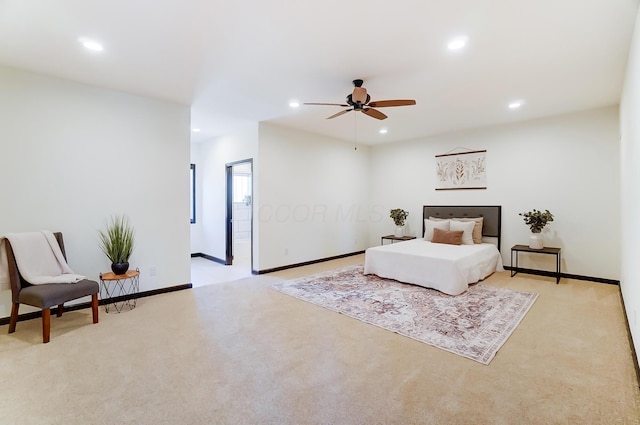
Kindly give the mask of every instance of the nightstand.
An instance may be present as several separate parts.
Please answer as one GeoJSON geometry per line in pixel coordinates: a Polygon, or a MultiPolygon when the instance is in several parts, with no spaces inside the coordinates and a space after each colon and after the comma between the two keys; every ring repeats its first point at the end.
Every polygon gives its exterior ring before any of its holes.
{"type": "Polygon", "coordinates": [[[527,273],[526,269],[520,269],[518,266],[518,256],[520,252],[554,255],[556,256],[556,272],[551,274],[556,277],[556,283],[558,284],[561,277],[561,248],[547,247],[539,249],[534,249],[524,245],[516,245],[511,248],[511,277],[515,276],[519,272],[527,273]],[[515,268],[514,265],[514,254],[515,256],[515,268]]]}
{"type": "Polygon", "coordinates": [[[381,236],[381,245],[384,245],[384,240],[390,240],[392,244],[393,243],[397,241],[406,241],[411,240],[417,238],[414,236],[405,236],[399,237],[392,235],[381,236]]]}

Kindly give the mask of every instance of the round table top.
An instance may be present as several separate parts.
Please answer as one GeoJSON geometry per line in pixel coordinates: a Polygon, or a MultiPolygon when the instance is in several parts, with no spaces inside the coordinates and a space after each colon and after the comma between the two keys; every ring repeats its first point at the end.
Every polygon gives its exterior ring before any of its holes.
{"type": "Polygon", "coordinates": [[[112,272],[101,273],[100,275],[100,279],[103,280],[117,280],[131,278],[138,276],[140,274],[138,270],[129,270],[124,274],[117,275],[112,272]]]}

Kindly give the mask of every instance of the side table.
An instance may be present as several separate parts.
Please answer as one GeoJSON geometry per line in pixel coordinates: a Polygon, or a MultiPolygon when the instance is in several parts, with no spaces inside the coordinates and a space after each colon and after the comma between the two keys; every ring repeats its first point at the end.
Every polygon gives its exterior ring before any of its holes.
{"type": "Polygon", "coordinates": [[[117,313],[121,312],[125,306],[130,310],[136,307],[137,297],[139,290],[139,269],[134,270],[128,270],[125,274],[117,275],[112,272],[100,273],[101,286],[100,291],[100,298],[104,301],[105,312],[109,313],[110,305],[113,305],[117,313]]]}
{"type": "Polygon", "coordinates": [[[556,269],[555,273],[550,273],[556,277],[556,283],[558,284],[560,280],[561,276],[561,248],[547,247],[539,249],[533,249],[528,246],[524,245],[514,245],[511,249],[511,277],[515,276],[519,272],[526,272],[526,270],[520,269],[518,266],[518,254],[521,252],[536,253],[541,254],[556,255],[556,269]],[[515,267],[513,266],[514,262],[514,254],[515,256],[515,267]]]}
{"type": "Polygon", "coordinates": [[[391,240],[391,243],[394,243],[394,241],[406,241],[411,240],[417,238],[414,236],[403,236],[399,237],[394,235],[386,235],[381,237],[381,245],[384,245],[384,241],[387,240],[391,240]]]}

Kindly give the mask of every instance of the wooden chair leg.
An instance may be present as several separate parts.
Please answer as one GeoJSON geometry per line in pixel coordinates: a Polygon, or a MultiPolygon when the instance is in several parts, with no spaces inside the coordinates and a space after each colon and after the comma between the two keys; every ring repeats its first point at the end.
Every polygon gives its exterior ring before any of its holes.
{"type": "Polygon", "coordinates": [[[92,308],[93,320],[93,324],[98,323],[98,295],[97,293],[92,295],[92,308]]]}
{"type": "Polygon", "coordinates": [[[43,339],[43,343],[48,343],[50,340],[50,308],[47,308],[42,310],[42,321],[43,339]]]}
{"type": "Polygon", "coordinates": [[[61,317],[64,311],[64,304],[59,304],[57,308],[57,317],[61,317]]]}
{"type": "Polygon", "coordinates": [[[12,309],[10,319],[9,329],[8,333],[14,333],[16,328],[17,320],[18,317],[19,303],[12,303],[12,309]]]}

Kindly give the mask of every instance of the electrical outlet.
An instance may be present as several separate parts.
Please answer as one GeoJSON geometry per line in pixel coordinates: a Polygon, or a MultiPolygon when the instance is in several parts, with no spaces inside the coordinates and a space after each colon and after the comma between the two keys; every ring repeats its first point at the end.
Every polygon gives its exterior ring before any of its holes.
{"type": "Polygon", "coordinates": [[[156,276],[157,272],[156,266],[151,266],[149,270],[149,273],[151,277],[156,276]]]}
{"type": "Polygon", "coordinates": [[[288,255],[288,248],[284,248],[284,255],[288,255]]]}

